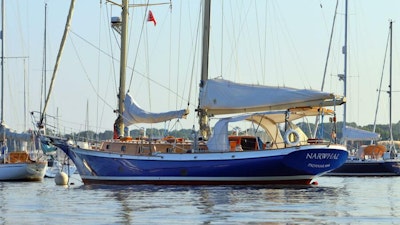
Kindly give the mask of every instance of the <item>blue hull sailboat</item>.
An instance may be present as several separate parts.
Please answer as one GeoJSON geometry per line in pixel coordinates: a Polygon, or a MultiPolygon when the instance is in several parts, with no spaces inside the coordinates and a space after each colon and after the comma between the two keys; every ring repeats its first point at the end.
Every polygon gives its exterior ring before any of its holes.
{"type": "MultiPolygon", "coordinates": [[[[272,121],[284,121],[288,111],[276,111],[238,116],[220,120],[215,126],[213,136],[206,142],[197,143],[198,148],[194,149],[195,143],[188,141],[184,141],[180,143],[156,142],[152,143],[146,140],[132,140],[120,138],[120,140],[104,141],[98,149],[84,149],[64,139],[49,137],[51,143],[62,149],[74,162],[82,179],[85,184],[178,184],[193,185],[216,184],[298,184],[307,185],[312,183],[313,179],[333,169],[340,167],[345,161],[348,155],[345,147],[331,143],[314,143],[299,135],[299,143],[292,146],[289,142],[282,141],[282,137],[276,139],[275,145],[267,149],[260,147],[257,137],[251,136],[229,136],[227,130],[228,123],[238,120],[266,121],[261,122],[260,126],[267,127],[274,127],[268,131],[273,133],[276,129],[276,124],[268,124],[272,121]],[[239,151],[237,146],[242,146],[239,151]]],[[[291,117],[303,116],[304,111],[293,111],[291,117]]],[[[300,134],[296,130],[287,131],[293,134],[300,134]]]]}
{"type": "Polygon", "coordinates": [[[115,126],[115,139],[104,141],[86,148],[78,145],[74,141],[58,137],[46,136],[47,141],[63,150],[73,161],[84,184],[144,184],[215,185],[228,184],[235,185],[258,184],[291,184],[310,185],[315,178],[341,166],[347,160],[348,154],[345,146],[336,144],[336,139],[334,135],[328,140],[309,139],[306,135],[293,121],[309,116],[330,115],[332,123],[336,122],[335,111],[323,107],[336,106],[344,103],[346,98],[321,91],[233,83],[222,79],[208,79],[208,35],[210,23],[210,0],[205,1],[204,13],[202,78],[200,84],[199,106],[196,110],[199,116],[200,138],[195,131],[193,140],[170,137],[163,139],[155,139],[143,137],[133,138],[124,133],[124,127],[137,123],[155,123],[184,117],[187,111],[183,110],[157,114],[142,110],[135,102],[130,95],[125,93],[126,41],[128,14],[128,0],[122,0],[122,21],[114,20],[113,25],[120,24],[121,38],[121,57],[119,113],[115,126]],[[243,136],[231,135],[228,131],[228,124],[239,121],[248,121],[264,129],[269,142],[267,143],[256,136],[243,136]],[[237,115],[220,119],[215,125],[212,133],[209,125],[208,117],[214,115],[233,114],[237,115]]]}

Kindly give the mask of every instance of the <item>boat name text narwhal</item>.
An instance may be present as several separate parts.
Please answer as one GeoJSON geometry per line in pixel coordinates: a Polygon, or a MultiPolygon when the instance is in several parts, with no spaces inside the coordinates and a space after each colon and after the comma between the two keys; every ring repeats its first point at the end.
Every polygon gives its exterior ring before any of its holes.
{"type": "Polygon", "coordinates": [[[327,159],[335,159],[335,160],[339,158],[339,154],[335,153],[307,153],[306,158],[307,159],[318,159],[322,160],[327,159]]]}

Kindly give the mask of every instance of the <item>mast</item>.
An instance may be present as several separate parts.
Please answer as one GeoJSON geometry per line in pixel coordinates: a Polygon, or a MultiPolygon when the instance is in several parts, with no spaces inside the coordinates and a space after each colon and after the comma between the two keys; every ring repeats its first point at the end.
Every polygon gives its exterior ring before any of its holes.
{"type": "Polygon", "coordinates": [[[46,91],[47,85],[46,80],[47,82],[47,75],[46,77],[47,71],[47,49],[46,51],[47,43],[47,3],[45,3],[45,11],[44,22],[44,26],[43,53],[42,72],[42,81],[41,86],[42,84],[41,91],[41,98],[43,98],[43,102],[41,99],[40,104],[40,111],[42,111],[42,106],[45,102],[45,99],[47,95],[46,91]]]}
{"type": "Polygon", "coordinates": [[[2,6],[1,4],[2,12],[2,20],[1,39],[1,44],[2,48],[1,53],[1,118],[0,125],[3,125],[4,121],[4,81],[4,40],[5,34],[4,36],[5,18],[5,11],[4,0],[2,0],[2,6]]]}
{"type": "Polygon", "coordinates": [[[119,137],[124,136],[124,126],[123,119],[124,103],[126,88],[125,89],[126,73],[127,55],[126,51],[127,47],[128,22],[128,12],[129,8],[128,4],[128,0],[123,0],[122,3],[122,12],[121,35],[121,44],[120,67],[120,84],[118,96],[118,116],[115,122],[115,127],[117,131],[119,137]]]}
{"type": "Polygon", "coordinates": [[[68,33],[69,30],[72,17],[74,8],[75,0],[71,0],[69,11],[64,31],[57,56],[56,61],[53,72],[48,93],[43,110],[41,114],[41,117],[39,122],[38,125],[40,128],[43,127],[43,122],[46,111],[50,98],[54,83],[58,69],[59,63],[61,59],[61,57],[65,44],[68,33]]]}
{"type": "Polygon", "coordinates": [[[394,146],[393,140],[392,121],[392,20],[390,20],[390,43],[389,68],[390,79],[389,88],[389,120],[390,138],[390,149],[389,149],[391,153],[396,151],[395,147],[394,146]]]}
{"type": "MultiPolygon", "coordinates": [[[[205,0],[203,19],[203,33],[202,48],[203,46],[202,53],[202,64],[201,73],[200,90],[201,92],[206,83],[208,79],[208,74],[209,52],[209,47],[210,25],[210,18],[211,4],[211,0],[205,0]]],[[[210,135],[209,120],[208,115],[206,110],[198,108],[199,121],[200,131],[202,136],[206,141],[210,135]]]]}
{"type": "MultiPolygon", "coordinates": [[[[344,45],[342,51],[344,55],[344,72],[343,76],[344,86],[344,96],[347,96],[347,40],[348,14],[348,0],[346,0],[345,3],[345,28],[344,45]]],[[[344,105],[343,122],[342,132],[344,129],[345,131],[346,121],[347,107],[345,103],[344,105]]]]}

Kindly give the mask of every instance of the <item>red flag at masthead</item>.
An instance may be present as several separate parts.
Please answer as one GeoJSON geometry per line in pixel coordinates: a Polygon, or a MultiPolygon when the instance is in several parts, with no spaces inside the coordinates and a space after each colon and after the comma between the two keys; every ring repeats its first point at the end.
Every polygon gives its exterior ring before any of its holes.
{"type": "Polygon", "coordinates": [[[156,22],[157,23],[155,19],[151,10],[149,10],[148,17],[147,21],[149,22],[153,22],[154,26],[156,26],[156,22]]]}

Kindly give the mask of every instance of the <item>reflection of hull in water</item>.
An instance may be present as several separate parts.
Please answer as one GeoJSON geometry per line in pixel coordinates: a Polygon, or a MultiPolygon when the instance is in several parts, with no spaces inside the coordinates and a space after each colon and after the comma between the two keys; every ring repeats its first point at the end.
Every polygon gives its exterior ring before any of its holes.
{"type": "Polygon", "coordinates": [[[343,146],[329,145],[313,145],[289,148],[278,150],[270,150],[235,152],[213,153],[156,153],[149,155],[129,155],[104,151],[97,151],[84,149],[68,144],[65,140],[53,139],[53,144],[62,149],[73,161],[82,179],[85,184],[181,184],[185,185],[242,184],[310,184],[313,179],[329,171],[337,168],[343,164],[349,155],[343,146]]]}
{"type": "Polygon", "coordinates": [[[47,162],[28,162],[26,163],[12,163],[0,164],[0,181],[40,181],[44,178],[45,172],[47,168],[47,162]]]}
{"type": "Polygon", "coordinates": [[[361,160],[357,159],[353,160],[349,158],[342,166],[328,173],[327,175],[332,176],[400,176],[400,160],[361,160]]]}

